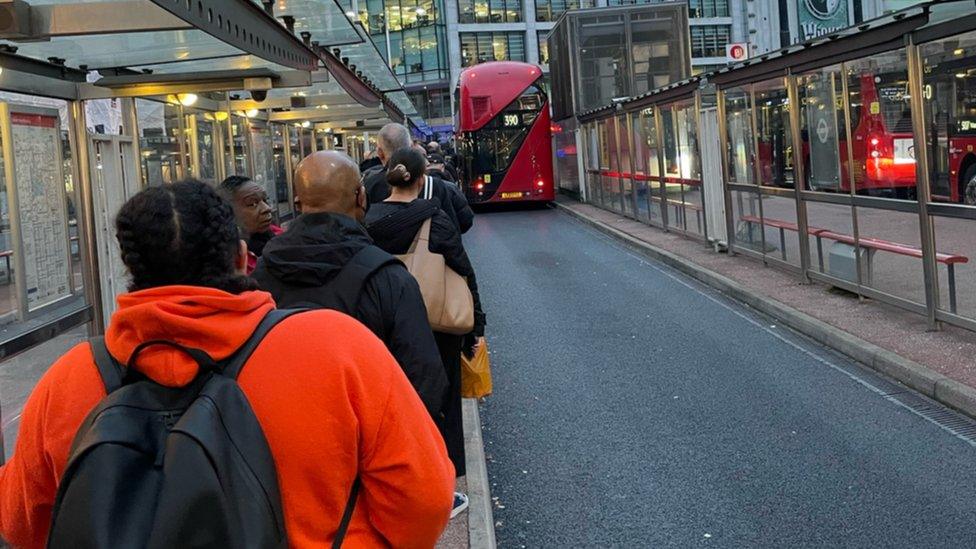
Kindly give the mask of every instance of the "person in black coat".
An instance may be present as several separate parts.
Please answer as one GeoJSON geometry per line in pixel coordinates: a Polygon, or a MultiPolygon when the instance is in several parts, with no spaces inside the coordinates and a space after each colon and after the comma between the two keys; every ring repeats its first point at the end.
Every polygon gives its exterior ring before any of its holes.
{"type": "MultiPolygon", "coordinates": [[[[418,152],[422,152],[426,171],[426,150],[420,145],[410,145],[409,130],[398,124],[388,124],[381,129],[378,138],[378,156],[384,160],[384,168],[380,170],[375,170],[364,176],[364,183],[366,187],[370,202],[374,204],[386,200],[390,195],[391,189],[387,179],[387,167],[391,156],[403,148],[416,148],[418,152]],[[398,149],[393,149],[392,153],[387,153],[387,147],[391,147],[401,145],[398,149]]],[[[460,190],[457,186],[432,176],[429,183],[432,189],[432,196],[462,234],[467,232],[473,224],[474,214],[460,190]]]]}
{"type": "Polygon", "coordinates": [[[420,152],[409,148],[396,152],[388,163],[392,166],[388,175],[388,181],[394,188],[387,201],[372,205],[366,217],[367,230],[377,245],[392,254],[403,254],[407,252],[424,222],[431,219],[429,248],[431,252],[443,255],[447,266],[466,279],[474,299],[475,319],[473,332],[468,337],[435,332],[435,337],[448,378],[449,388],[442,420],[439,424],[451,459],[459,476],[464,475],[465,467],[460,388],[460,356],[463,348],[468,354],[484,342],[485,315],[482,309],[475,273],[462,242],[460,232],[447,215],[441,210],[436,201],[418,198],[425,181],[426,160],[420,152]]]}
{"type": "Polygon", "coordinates": [[[291,223],[287,231],[268,243],[252,275],[263,289],[271,293],[279,307],[322,307],[340,310],[360,321],[382,340],[401,367],[435,420],[439,419],[448,383],[417,281],[398,260],[374,246],[361,221],[365,214],[366,198],[355,163],[343,153],[321,150],[304,159],[296,170],[294,178],[296,191],[303,213],[291,223]],[[369,267],[360,266],[361,252],[368,248],[371,256],[379,258],[369,267]],[[357,270],[348,270],[352,260],[357,270]],[[336,295],[351,292],[356,295],[336,295]]]}

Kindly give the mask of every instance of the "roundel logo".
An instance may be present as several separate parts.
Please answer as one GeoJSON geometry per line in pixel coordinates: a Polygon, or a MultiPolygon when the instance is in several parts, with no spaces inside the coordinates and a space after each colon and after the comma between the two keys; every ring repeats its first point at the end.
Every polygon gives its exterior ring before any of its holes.
{"type": "Polygon", "coordinates": [[[729,44],[727,47],[727,54],[728,58],[734,61],[742,60],[746,58],[746,48],[744,44],[729,44]]]}
{"type": "Polygon", "coordinates": [[[842,4],[845,0],[804,0],[804,3],[811,15],[822,20],[828,20],[833,18],[837,13],[842,4]]]}

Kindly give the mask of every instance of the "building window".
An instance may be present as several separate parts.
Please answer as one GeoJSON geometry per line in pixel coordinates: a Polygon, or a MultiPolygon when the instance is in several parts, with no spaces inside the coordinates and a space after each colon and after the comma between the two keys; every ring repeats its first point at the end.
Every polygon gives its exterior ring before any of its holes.
{"type": "Polygon", "coordinates": [[[521,0],[458,0],[459,23],[493,23],[516,22],[522,21],[522,7],[521,0]]]}
{"type": "Polygon", "coordinates": [[[567,11],[577,9],[594,7],[594,0],[536,0],[536,20],[542,22],[547,22],[554,21],[561,15],[567,11]]]}
{"type": "Polygon", "coordinates": [[[694,18],[719,17],[728,17],[729,13],[728,0],[689,0],[689,17],[694,18]]]}
{"type": "Polygon", "coordinates": [[[519,61],[525,61],[525,53],[524,32],[486,32],[484,33],[460,33],[462,66],[467,67],[483,62],[508,60],[519,61]]]}
{"type": "Polygon", "coordinates": [[[716,26],[691,26],[692,57],[726,57],[725,47],[730,42],[730,27],[726,25],[720,25],[716,26]]]}
{"type": "Polygon", "coordinates": [[[408,92],[408,96],[416,108],[421,117],[428,121],[438,119],[451,118],[451,104],[449,91],[445,88],[437,88],[439,89],[419,90],[408,92]]]}
{"type": "Polygon", "coordinates": [[[538,45],[538,61],[540,65],[549,65],[549,58],[548,43],[546,37],[546,33],[543,31],[537,33],[538,45]]]}
{"type": "Polygon", "coordinates": [[[694,65],[692,68],[692,73],[695,75],[708,73],[716,71],[728,66],[724,64],[705,64],[703,65],[694,65]]]}
{"type": "Polygon", "coordinates": [[[608,0],[608,6],[617,6],[640,5],[654,3],[656,3],[660,0],[608,0]]]}

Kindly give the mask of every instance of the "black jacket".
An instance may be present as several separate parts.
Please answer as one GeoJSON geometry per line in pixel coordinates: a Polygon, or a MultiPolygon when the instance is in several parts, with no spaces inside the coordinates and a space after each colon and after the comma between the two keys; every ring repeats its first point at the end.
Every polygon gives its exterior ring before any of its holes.
{"type": "MultiPolygon", "coordinates": [[[[474,214],[466,199],[457,186],[446,182],[437,177],[433,177],[433,192],[434,198],[442,209],[462,234],[466,233],[473,224],[474,214]]],[[[367,173],[363,180],[369,200],[373,204],[380,203],[390,196],[390,187],[386,180],[386,168],[382,170],[367,173]]]]}
{"type": "Polygon", "coordinates": [[[485,316],[481,305],[475,273],[463,245],[460,234],[449,218],[437,205],[436,201],[417,199],[410,203],[396,202],[383,202],[372,205],[366,217],[367,230],[377,246],[392,254],[403,254],[407,252],[421,226],[426,219],[432,218],[429,247],[430,251],[444,256],[446,264],[457,273],[466,278],[474,299],[475,313],[475,323],[473,334],[480,337],[484,334],[485,316]]]}
{"type": "MultiPolygon", "coordinates": [[[[343,311],[360,321],[382,340],[402,368],[429,411],[439,411],[448,384],[433,334],[427,321],[427,314],[417,281],[399,262],[382,267],[370,277],[363,288],[355,311],[343,311]]],[[[268,243],[252,277],[284,307],[309,302],[309,288],[319,288],[324,302],[328,294],[324,289],[357,252],[373,243],[362,225],[350,217],[325,212],[298,216],[286,231],[268,243]]]]}

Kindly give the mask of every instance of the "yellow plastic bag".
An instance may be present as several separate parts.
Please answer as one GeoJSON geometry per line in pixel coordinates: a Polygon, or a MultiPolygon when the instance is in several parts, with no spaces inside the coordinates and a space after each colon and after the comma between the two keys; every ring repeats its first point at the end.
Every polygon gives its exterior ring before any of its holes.
{"type": "Polygon", "coordinates": [[[492,381],[490,367],[490,362],[487,341],[483,344],[479,345],[473,357],[469,359],[462,352],[461,359],[461,393],[463,398],[484,398],[492,393],[492,381]]]}

